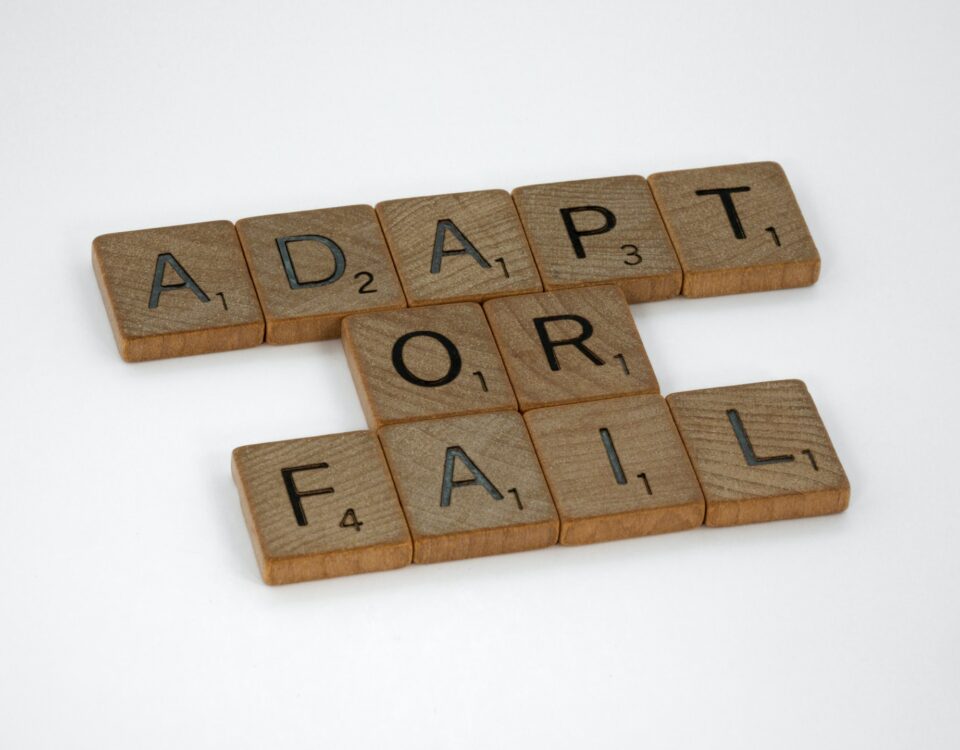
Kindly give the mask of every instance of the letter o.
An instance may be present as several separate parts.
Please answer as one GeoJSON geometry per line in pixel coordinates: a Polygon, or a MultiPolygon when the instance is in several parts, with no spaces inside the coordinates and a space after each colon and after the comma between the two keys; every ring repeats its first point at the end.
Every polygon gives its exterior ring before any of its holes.
{"type": "Polygon", "coordinates": [[[423,387],[436,387],[448,384],[458,377],[462,368],[462,360],[458,349],[448,338],[437,332],[426,330],[407,332],[397,339],[392,350],[392,362],[395,369],[400,376],[412,384],[423,387]],[[417,337],[427,337],[436,340],[443,346],[450,360],[450,365],[447,372],[442,377],[432,380],[423,379],[413,374],[406,365],[403,358],[404,348],[408,341],[417,337]]]}

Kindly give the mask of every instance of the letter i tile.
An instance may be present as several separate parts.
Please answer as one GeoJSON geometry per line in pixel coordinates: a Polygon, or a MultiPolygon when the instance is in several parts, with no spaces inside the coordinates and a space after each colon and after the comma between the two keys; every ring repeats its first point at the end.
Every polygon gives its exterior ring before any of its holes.
{"type": "Polygon", "coordinates": [[[697,479],[664,399],[658,395],[642,395],[531,410],[524,416],[561,519],[560,544],[583,544],[694,528],[703,524],[704,499],[697,479]]]}

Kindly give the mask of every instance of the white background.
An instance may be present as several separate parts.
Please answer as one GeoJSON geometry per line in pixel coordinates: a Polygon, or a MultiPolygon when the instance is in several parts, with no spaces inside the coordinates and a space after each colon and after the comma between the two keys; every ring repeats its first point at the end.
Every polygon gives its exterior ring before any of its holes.
{"type": "Polygon", "coordinates": [[[0,251],[3,319],[0,505],[0,748],[343,747],[957,748],[960,744],[960,551],[957,478],[958,272],[960,13],[956,2],[648,3],[296,3],[124,2],[76,5],[3,0],[0,10],[0,251]],[[851,509],[839,516],[548,550],[275,588],[261,584],[229,471],[230,450],[240,444],[359,429],[365,425],[339,342],[272,347],[135,365],[119,360],[91,270],[90,242],[97,233],[427,194],[767,159],[783,163],[823,257],[823,275],[813,288],[696,301],[680,299],[632,308],[664,392],[795,376],[807,381],[853,483],[851,509]]]}

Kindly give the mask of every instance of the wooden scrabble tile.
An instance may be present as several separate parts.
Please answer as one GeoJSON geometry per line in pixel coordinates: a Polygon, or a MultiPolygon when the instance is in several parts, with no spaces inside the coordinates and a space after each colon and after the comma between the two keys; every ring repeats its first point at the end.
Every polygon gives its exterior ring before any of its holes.
{"type": "Polygon", "coordinates": [[[379,433],[414,542],[414,562],[429,563],[540,548],[556,544],[559,528],[557,514],[521,416],[516,411],[430,420],[386,427],[379,433]]]}
{"type": "Polygon", "coordinates": [[[639,176],[623,176],[517,187],[512,194],[545,288],[551,290],[611,282],[621,287],[629,303],[666,299],[681,293],[682,271],[646,180],[639,176]]]}
{"type": "Polygon", "coordinates": [[[93,241],[93,265],[121,356],[125,361],[139,361],[251,347],[262,343],[264,334],[262,313],[233,224],[227,220],[101,235],[93,241]]]}
{"type": "Polygon", "coordinates": [[[700,526],[704,517],[704,499],[697,479],[664,399],[659,395],[643,395],[538,409],[527,412],[524,417],[559,514],[561,523],[560,543],[566,545],[584,544],[682,530],[700,526]]]}
{"type": "Polygon", "coordinates": [[[342,317],[353,312],[398,309],[407,305],[373,207],[365,205],[280,214],[242,219],[237,222],[237,230],[264,313],[267,343],[285,344],[339,337],[342,317]]]}
{"type": "Polygon", "coordinates": [[[343,323],[343,345],[368,423],[373,427],[394,423],[429,418],[516,408],[516,401],[494,339],[480,305],[473,303],[455,304],[350,316],[343,323]]]}
{"type": "Polygon", "coordinates": [[[659,392],[659,387],[622,291],[614,286],[597,286],[490,300],[484,306],[522,411],[538,407],[625,395],[659,392]]]}
{"type": "Polygon", "coordinates": [[[415,306],[461,301],[481,301],[492,297],[538,291],[543,289],[511,196],[503,190],[483,191],[393,200],[379,203],[376,208],[409,304],[415,306]]]}
{"type": "Polygon", "coordinates": [[[803,382],[796,379],[674,393],[667,400],[702,487],[706,501],[706,525],[725,526],[836,513],[847,508],[850,492],[849,483],[817,410],[803,382]]]}
{"type": "Polygon", "coordinates": [[[412,542],[379,442],[373,433],[362,431],[239,447],[233,451],[232,468],[246,521],[264,581],[271,585],[397,568],[410,564],[412,557],[412,542]]]}
{"type": "Polygon", "coordinates": [[[648,180],[683,269],[683,294],[691,298],[813,285],[819,276],[820,258],[788,181],[780,165],[772,162],[762,162],[651,174],[648,180]]]}

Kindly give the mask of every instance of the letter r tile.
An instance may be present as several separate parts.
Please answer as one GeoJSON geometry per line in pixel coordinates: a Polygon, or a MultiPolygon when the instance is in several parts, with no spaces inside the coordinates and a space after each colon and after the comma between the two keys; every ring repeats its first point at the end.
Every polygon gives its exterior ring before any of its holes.
{"type": "Polygon", "coordinates": [[[393,200],[378,203],[376,209],[408,301],[412,307],[448,302],[480,301],[497,296],[535,292],[543,288],[513,202],[509,194],[502,190],[483,191],[393,200]]]}
{"type": "Polygon", "coordinates": [[[703,490],[706,501],[706,525],[725,526],[836,513],[847,509],[850,493],[849,482],[816,407],[804,383],[798,380],[784,380],[683,392],[670,395],[667,400],[703,490]]]}
{"type": "Polygon", "coordinates": [[[121,356],[125,361],[139,361],[252,347],[263,342],[264,326],[260,305],[233,224],[227,220],[101,235],[93,241],[93,265],[121,356]]]}
{"type": "Polygon", "coordinates": [[[619,396],[658,393],[659,387],[623,292],[616,286],[597,286],[494,299],[485,303],[484,307],[522,411],[539,407],[619,396]]]}
{"type": "Polygon", "coordinates": [[[516,411],[429,420],[384,427],[379,433],[414,540],[414,562],[429,563],[540,548],[557,543],[559,519],[522,418],[516,411]]]}
{"type": "Polygon", "coordinates": [[[412,561],[412,542],[378,439],[370,432],[362,431],[239,447],[233,451],[232,468],[245,518],[264,582],[278,584],[404,567],[412,561]]]}
{"type": "Polygon", "coordinates": [[[342,339],[349,366],[369,425],[374,428],[387,424],[435,417],[515,409],[516,401],[494,339],[480,306],[473,302],[349,316],[343,323],[342,339]]]}

